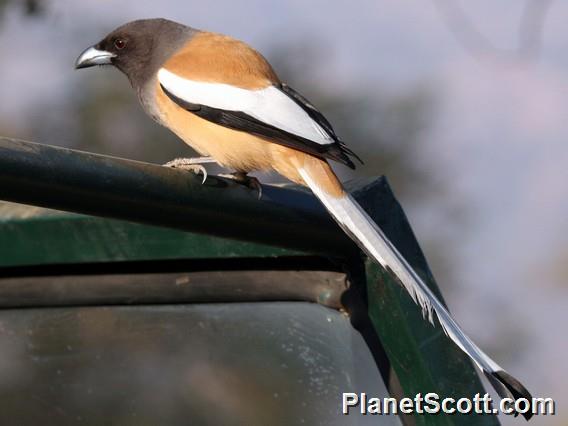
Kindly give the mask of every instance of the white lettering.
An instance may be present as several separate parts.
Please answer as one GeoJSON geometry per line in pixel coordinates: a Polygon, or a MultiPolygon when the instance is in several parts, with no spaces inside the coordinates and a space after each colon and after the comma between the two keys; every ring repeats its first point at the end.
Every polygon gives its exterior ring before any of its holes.
{"type": "Polygon", "coordinates": [[[353,393],[343,393],[343,401],[342,408],[343,406],[342,413],[345,414],[349,414],[349,408],[352,407],[356,407],[359,403],[359,398],[357,394],[353,393]]]}

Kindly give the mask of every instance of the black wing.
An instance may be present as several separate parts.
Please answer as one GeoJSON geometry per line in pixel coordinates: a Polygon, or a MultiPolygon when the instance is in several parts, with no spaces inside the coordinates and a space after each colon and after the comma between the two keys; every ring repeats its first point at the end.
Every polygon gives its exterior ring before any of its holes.
{"type": "Polygon", "coordinates": [[[342,163],[353,169],[356,167],[349,157],[351,155],[359,158],[338,139],[328,121],[310,104],[288,86],[284,89],[283,85],[278,87],[306,111],[310,117],[320,125],[336,143],[320,144],[265,123],[243,112],[225,110],[188,102],[176,96],[161,85],[163,92],[176,104],[190,112],[204,119],[225,127],[240,131],[244,131],[269,140],[275,143],[299,150],[318,157],[331,159],[342,163]],[[292,97],[291,92],[297,95],[292,97]]]}
{"type": "Polygon", "coordinates": [[[293,100],[319,125],[331,136],[340,147],[343,152],[349,156],[356,158],[362,165],[363,163],[359,156],[346,146],[344,142],[339,139],[334,130],[331,124],[320,111],[315,108],[312,103],[299,93],[285,83],[280,83],[280,90],[289,96],[293,100]]]}

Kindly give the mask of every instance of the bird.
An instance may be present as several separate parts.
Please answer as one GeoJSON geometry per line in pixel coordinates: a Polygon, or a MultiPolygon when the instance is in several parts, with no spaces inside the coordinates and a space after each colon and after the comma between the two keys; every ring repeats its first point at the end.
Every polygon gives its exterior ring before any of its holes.
{"type": "MultiPolygon", "coordinates": [[[[96,44],[83,51],[76,60],[75,68],[112,65],[127,76],[143,108],[150,117],[170,130],[202,156],[197,158],[175,160],[170,165],[186,166],[195,171],[204,171],[202,164],[214,162],[233,171],[236,180],[250,183],[248,173],[256,171],[274,171],[293,182],[309,188],[348,236],[374,261],[393,274],[422,310],[424,316],[433,324],[436,317],[447,336],[473,360],[502,398],[532,400],[529,391],[488,356],[467,336],[444,306],[365,211],[344,188],[329,164],[332,160],[353,169],[359,158],[337,135],[331,124],[313,104],[278,77],[272,66],[261,54],[244,42],[222,34],[200,30],[169,20],[157,18],[132,21],[115,29],[96,44]]],[[[522,413],[528,420],[532,414],[522,413]]]]}

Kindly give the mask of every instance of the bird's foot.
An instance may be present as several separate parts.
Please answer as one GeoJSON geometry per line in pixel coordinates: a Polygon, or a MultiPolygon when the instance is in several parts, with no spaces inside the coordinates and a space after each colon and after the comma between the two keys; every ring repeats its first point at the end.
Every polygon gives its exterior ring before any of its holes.
{"type": "Polygon", "coordinates": [[[166,167],[174,168],[191,171],[196,174],[202,173],[203,179],[202,183],[206,182],[207,176],[207,171],[202,164],[207,163],[216,162],[210,157],[199,157],[195,158],[178,158],[171,161],[163,165],[166,167]]]}
{"type": "Polygon", "coordinates": [[[262,196],[262,185],[259,180],[255,177],[249,176],[243,172],[235,172],[230,174],[220,174],[219,176],[231,179],[238,183],[243,185],[258,192],[258,199],[260,200],[262,196]]]}

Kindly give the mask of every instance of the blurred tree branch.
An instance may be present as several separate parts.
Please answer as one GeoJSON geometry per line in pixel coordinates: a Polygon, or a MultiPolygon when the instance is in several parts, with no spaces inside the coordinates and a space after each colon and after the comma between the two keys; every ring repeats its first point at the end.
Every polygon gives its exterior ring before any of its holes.
{"type": "Polygon", "coordinates": [[[518,56],[523,59],[532,60],[536,60],[541,49],[542,41],[542,34],[544,26],[544,22],[553,0],[527,0],[523,13],[519,27],[519,39],[518,56]]]}
{"type": "Polygon", "coordinates": [[[479,61],[484,56],[489,56],[501,60],[520,60],[525,61],[536,60],[541,48],[544,22],[554,0],[526,0],[518,28],[518,47],[513,50],[498,48],[486,37],[481,33],[457,0],[432,0],[437,9],[442,16],[448,28],[462,48],[479,61]]]}
{"type": "Polygon", "coordinates": [[[8,5],[13,4],[17,5],[21,10],[25,16],[31,17],[35,17],[42,16],[45,11],[45,0],[18,0],[14,1],[8,0],[0,0],[0,18],[2,18],[3,13],[8,5]]]}

